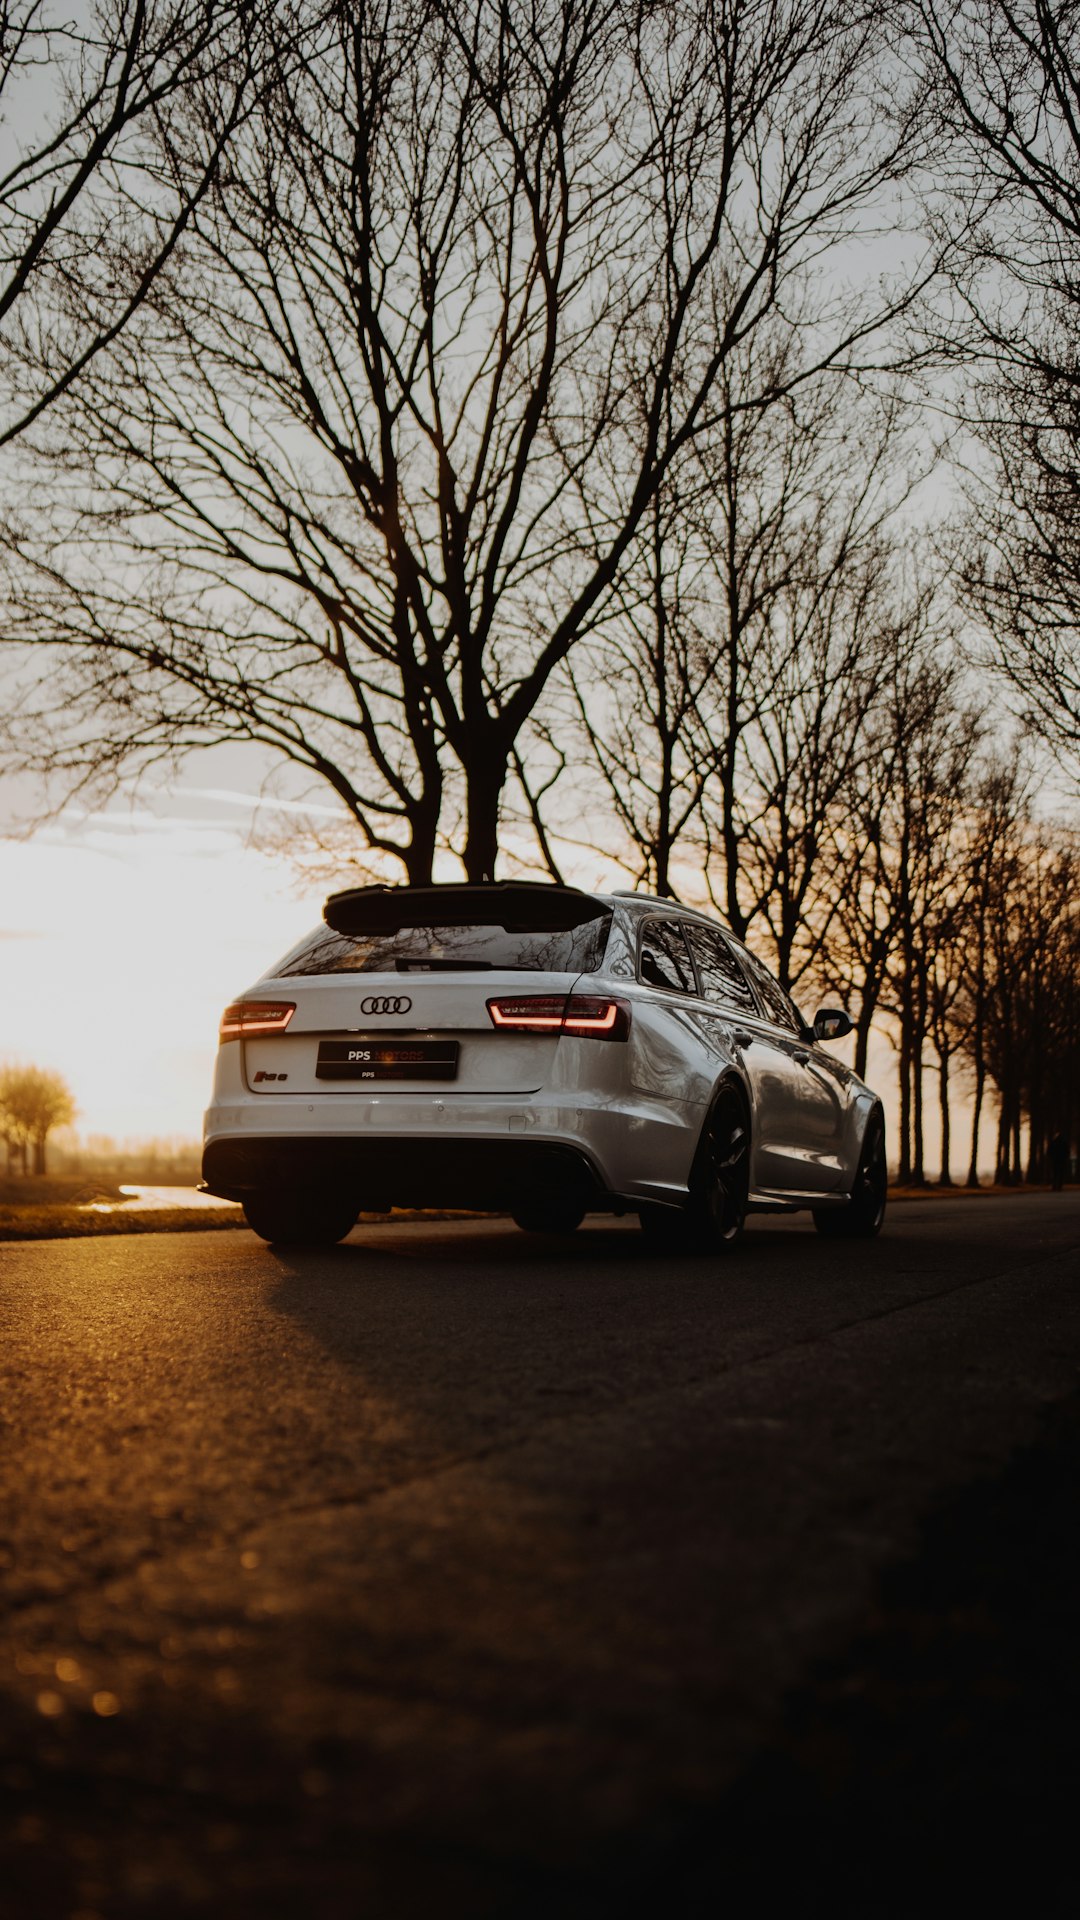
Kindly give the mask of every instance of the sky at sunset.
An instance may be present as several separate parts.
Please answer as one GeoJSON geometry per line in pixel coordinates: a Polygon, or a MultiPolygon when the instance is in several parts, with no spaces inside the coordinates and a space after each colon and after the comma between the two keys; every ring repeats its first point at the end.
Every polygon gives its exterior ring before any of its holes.
{"type": "Polygon", "coordinates": [[[245,843],[253,806],[192,790],[173,800],[86,817],[72,812],[28,841],[0,840],[0,1060],[54,1067],[68,1080],[80,1109],[78,1132],[126,1137],[198,1136],[208,1094],[220,1011],[235,993],[252,982],[320,917],[323,889],[299,886],[288,863],[259,854],[245,843]]]}

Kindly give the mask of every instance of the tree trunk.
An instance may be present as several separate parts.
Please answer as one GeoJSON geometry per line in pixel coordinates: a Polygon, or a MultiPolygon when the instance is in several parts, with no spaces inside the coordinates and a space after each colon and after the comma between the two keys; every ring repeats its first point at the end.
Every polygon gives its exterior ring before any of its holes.
{"type": "Polygon", "coordinates": [[[856,1025],[856,1042],[854,1068],[856,1074],[861,1078],[865,1078],[868,1054],[868,1047],[874,1009],[872,1005],[868,1005],[864,1002],[861,1008],[856,1025]]]}
{"type": "Polygon", "coordinates": [[[923,1035],[917,1033],[912,1050],[912,1077],[913,1081],[912,1120],[913,1149],[912,1160],[912,1181],[915,1186],[925,1185],[923,1125],[923,1093],[924,1089],[923,1050],[923,1035]]]}
{"type": "Polygon", "coordinates": [[[970,1189],[979,1187],[978,1166],[979,1134],[985,1087],[985,1069],[980,1058],[976,1065],[976,1077],[971,1140],[971,1150],[966,1184],[970,1189]]]}
{"type": "Polygon", "coordinates": [[[900,1094],[898,1183],[902,1186],[910,1183],[911,1173],[911,1058],[909,1033],[906,1021],[902,1015],[902,1023],[899,1071],[900,1094]]]}
{"type": "Polygon", "coordinates": [[[35,1138],[33,1145],[34,1157],[34,1174],[43,1177],[46,1173],[46,1136],[42,1134],[35,1138]]]}
{"type": "Polygon", "coordinates": [[[467,769],[467,835],[463,858],[467,879],[474,884],[494,880],[499,848],[498,828],[501,797],[507,774],[506,757],[491,752],[480,769],[475,766],[467,769]]]}
{"type": "Polygon", "coordinates": [[[948,1188],[953,1186],[950,1163],[951,1145],[951,1123],[949,1093],[949,1051],[946,1047],[940,1053],[940,1077],[939,1090],[941,1129],[941,1160],[939,1185],[948,1188]]]}
{"type": "Polygon", "coordinates": [[[432,884],[438,813],[436,808],[430,820],[414,818],[409,846],[404,858],[408,885],[416,886],[432,884]]]}
{"type": "Polygon", "coordinates": [[[663,800],[661,795],[661,824],[654,849],[655,891],[660,898],[670,898],[670,861],[673,843],[670,832],[670,803],[663,800]]]}
{"type": "Polygon", "coordinates": [[[1029,1184],[1035,1184],[1044,1177],[1044,1169],[1046,1157],[1046,1136],[1041,1124],[1041,1117],[1033,1106],[1029,1111],[1028,1128],[1028,1148],[1026,1177],[1029,1184]]]}

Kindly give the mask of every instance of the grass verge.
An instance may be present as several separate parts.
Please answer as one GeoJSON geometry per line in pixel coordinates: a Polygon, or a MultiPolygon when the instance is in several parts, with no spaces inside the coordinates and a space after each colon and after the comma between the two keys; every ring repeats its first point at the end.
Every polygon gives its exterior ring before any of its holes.
{"type": "MultiPolygon", "coordinates": [[[[0,1207],[0,1242],[21,1241],[139,1233],[200,1231],[247,1228],[242,1208],[222,1202],[219,1207],[173,1208],[95,1212],[75,1206],[0,1207]]],[[[394,1209],[391,1214],[360,1213],[357,1224],[384,1224],[398,1221],[475,1219],[489,1217],[466,1211],[394,1209]]]]}
{"type": "Polygon", "coordinates": [[[247,1226],[240,1207],[223,1205],[219,1208],[172,1208],[106,1212],[92,1211],[72,1205],[19,1206],[0,1206],[0,1241],[31,1240],[154,1232],[174,1232],[228,1229],[247,1226]]]}
{"type": "MultiPolygon", "coordinates": [[[[982,1199],[988,1197],[1010,1198],[1019,1196],[1044,1195],[1052,1190],[1048,1184],[1022,1182],[1014,1185],[990,1184],[974,1187],[959,1184],[949,1187],[930,1184],[923,1186],[890,1186],[888,1192],[889,1203],[940,1200],[982,1199]]],[[[1064,1190],[1075,1191],[1074,1183],[1067,1183],[1064,1190]]]]}

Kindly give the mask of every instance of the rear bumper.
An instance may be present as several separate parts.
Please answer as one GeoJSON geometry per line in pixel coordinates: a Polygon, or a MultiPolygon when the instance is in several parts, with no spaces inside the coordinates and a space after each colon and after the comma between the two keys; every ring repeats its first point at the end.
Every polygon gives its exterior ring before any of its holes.
{"type": "Polygon", "coordinates": [[[525,1099],[487,1096],[452,1101],[412,1095],[315,1100],[287,1095],[270,1100],[248,1096],[212,1105],[206,1115],[203,1180],[211,1192],[233,1200],[266,1188],[345,1187],[357,1198],[358,1209],[377,1211],[395,1206],[506,1210],[527,1199],[533,1206],[548,1193],[595,1208],[650,1200],[678,1204],[684,1197],[701,1121],[692,1107],[633,1095],[591,1101],[580,1094],[573,1104],[549,1094],[525,1099]]]}
{"type": "Polygon", "coordinates": [[[545,1196],[594,1209],[610,1204],[612,1198],[587,1152],[565,1144],[525,1139],[474,1141],[440,1137],[366,1138],[303,1136],[211,1140],[203,1151],[203,1181],[211,1193],[238,1201],[254,1191],[327,1188],[352,1193],[360,1209],[382,1210],[394,1207],[431,1207],[473,1210],[511,1210],[523,1203],[542,1204],[545,1196]]]}

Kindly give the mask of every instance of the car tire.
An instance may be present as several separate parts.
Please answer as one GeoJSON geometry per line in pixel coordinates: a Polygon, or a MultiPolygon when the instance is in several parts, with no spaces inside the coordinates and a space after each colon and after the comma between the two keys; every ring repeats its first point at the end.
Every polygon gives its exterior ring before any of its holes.
{"type": "Polygon", "coordinates": [[[531,1233],[568,1234],[577,1230],[585,1216],[585,1209],[575,1203],[554,1201],[548,1205],[533,1204],[514,1209],[511,1216],[515,1224],[523,1231],[531,1233]]]}
{"type": "Polygon", "coordinates": [[[329,1246],[340,1242],[355,1224],[359,1209],[353,1201],[337,1195],[312,1195],[294,1196],[259,1193],[244,1200],[243,1209],[249,1225],[262,1238],[271,1244],[290,1245],[329,1246]]]}
{"type": "Polygon", "coordinates": [[[887,1187],[886,1143],[884,1117],[880,1109],[875,1109],[867,1124],[854,1185],[847,1206],[842,1208],[818,1208],[813,1211],[814,1226],[824,1237],[861,1239],[874,1237],[880,1232],[886,1209],[887,1187]]]}
{"type": "Polygon", "coordinates": [[[642,1207],[640,1215],[642,1229],[650,1242],[668,1249],[691,1253],[727,1253],[742,1239],[748,1207],[750,1163],[750,1119],[744,1096],[734,1081],[726,1081],[720,1089],[702,1131],[691,1176],[689,1205],[680,1210],[658,1206],[642,1207]]]}

